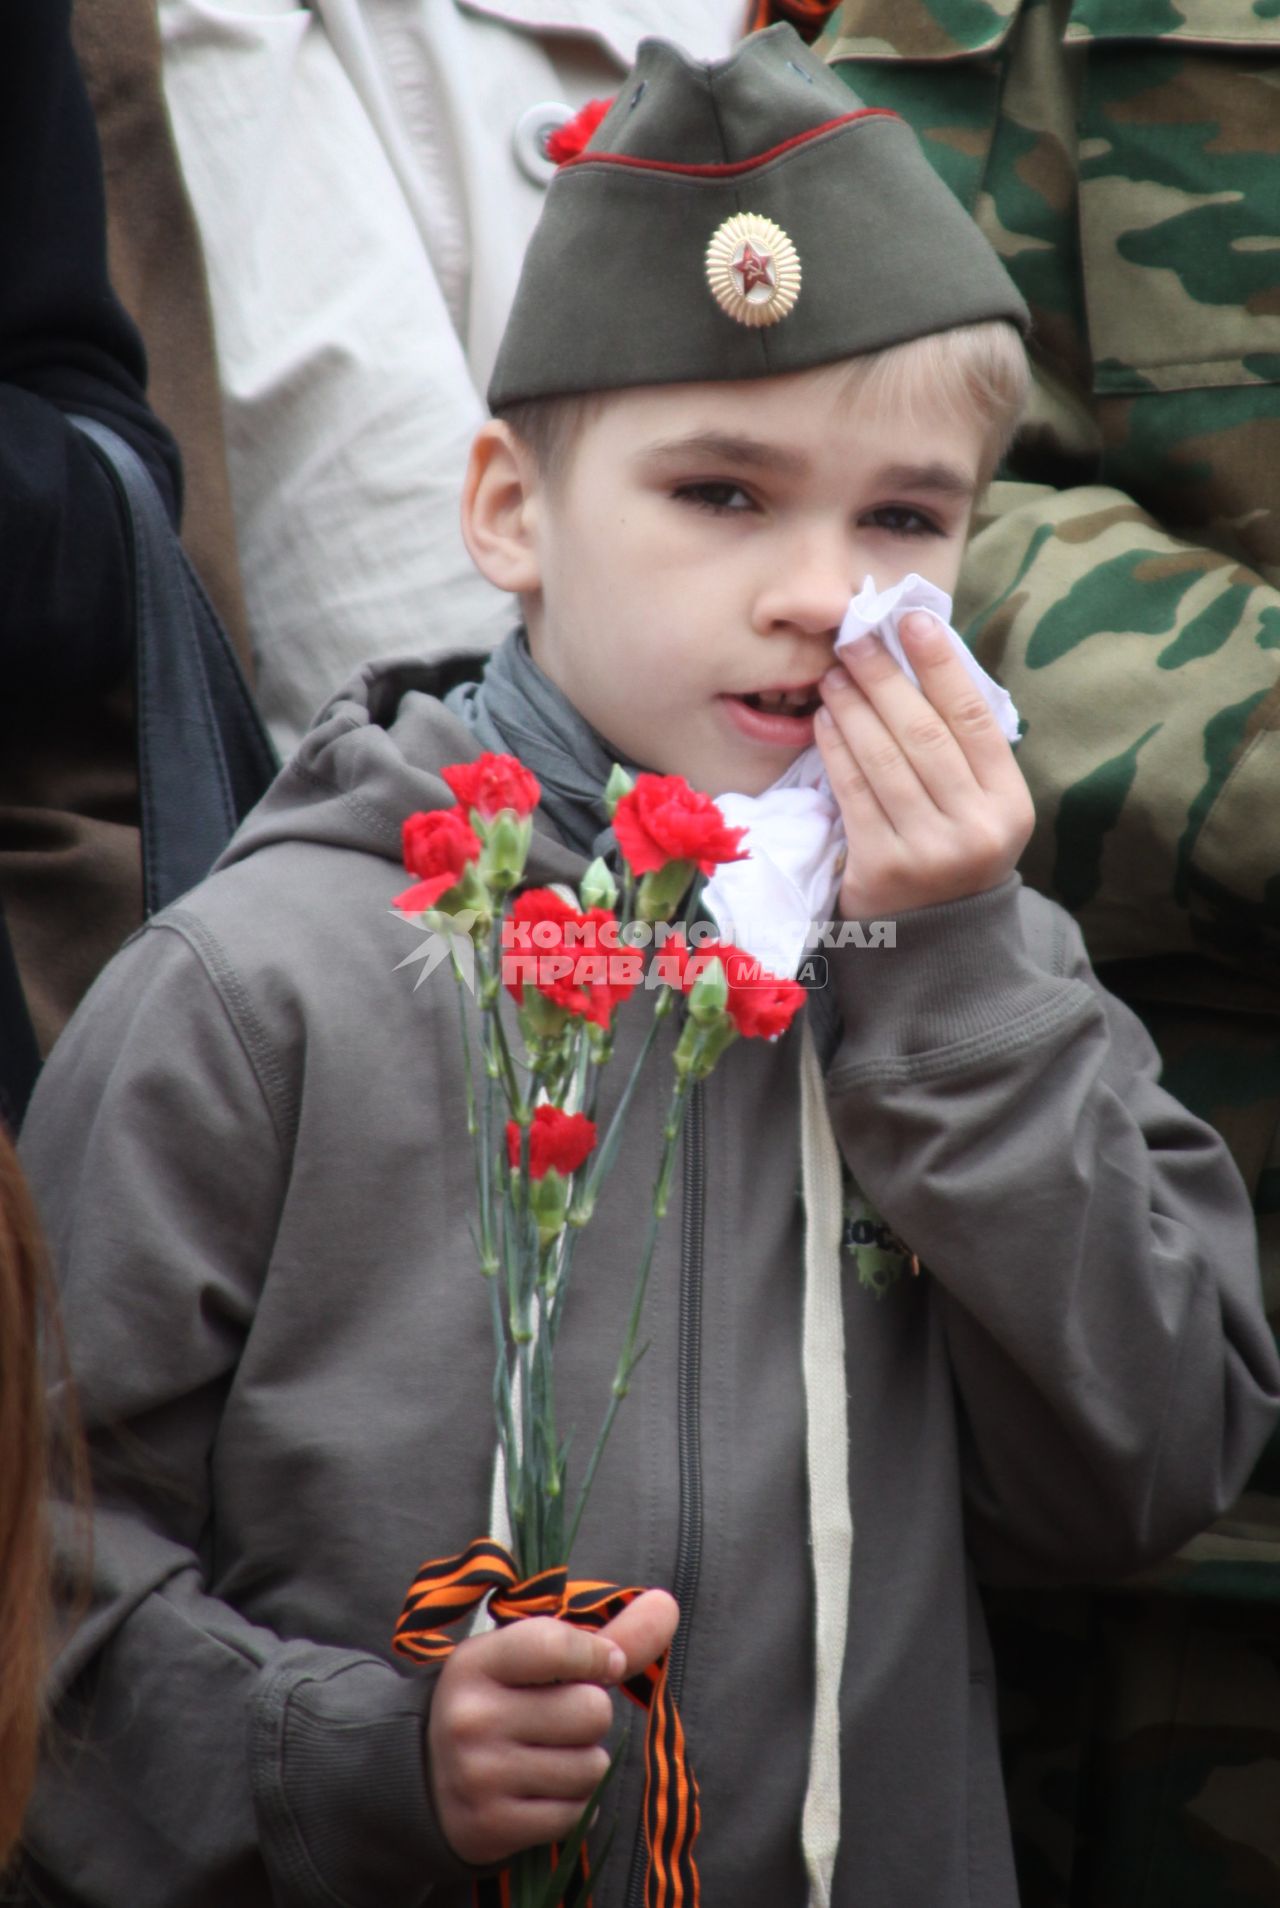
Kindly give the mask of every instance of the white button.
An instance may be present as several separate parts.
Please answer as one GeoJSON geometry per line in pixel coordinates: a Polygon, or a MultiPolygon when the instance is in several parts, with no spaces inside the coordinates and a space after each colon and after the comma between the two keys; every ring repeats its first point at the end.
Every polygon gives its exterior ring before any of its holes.
{"type": "Polygon", "coordinates": [[[532,183],[545,188],[558,168],[546,154],[546,140],[575,115],[575,109],[561,102],[547,101],[530,106],[520,117],[513,132],[513,150],[516,161],[521,170],[532,183]]]}

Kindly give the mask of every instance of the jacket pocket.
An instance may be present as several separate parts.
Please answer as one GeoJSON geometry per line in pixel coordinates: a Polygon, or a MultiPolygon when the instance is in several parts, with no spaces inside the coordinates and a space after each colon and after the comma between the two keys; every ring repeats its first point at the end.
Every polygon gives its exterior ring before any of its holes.
{"type": "MultiPolygon", "coordinates": [[[[1280,514],[1273,509],[1277,445],[1280,440],[1280,191],[1280,20],[1245,22],[1246,5],[1214,0],[1232,28],[1211,45],[1169,35],[1098,40],[1084,49],[1086,68],[1079,120],[1079,219],[1083,290],[1104,481],[1139,499],[1167,528],[1196,542],[1207,541],[1273,581],[1280,580],[1280,514]]],[[[1070,33],[1098,11],[1096,0],[1076,0],[1070,33]]],[[[1203,9],[1181,0],[1178,10],[1203,21],[1203,9]]],[[[1119,19],[1138,11],[1127,0],[1115,9],[1119,19]]]]}
{"type": "Polygon", "coordinates": [[[996,51],[1006,38],[1024,0],[984,0],[981,6],[958,4],[956,0],[846,0],[839,21],[839,32],[827,55],[833,62],[845,59],[867,60],[950,60],[996,51]]]}
{"type": "Polygon", "coordinates": [[[1209,0],[1178,0],[1175,8],[1162,0],[1073,0],[1066,39],[1077,42],[1132,41],[1206,47],[1221,50],[1255,50],[1275,44],[1279,31],[1274,18],[1263,18],[1268,0],[1209,0]]]}
{"type": "MultiPolygon", "coordinates": [[[[1100,396],[1266,384],[1280,379],[1280,194],[1275,183],[1280,156],[1280,20],[1245,20],[1246,7],[1212,0],[1216,13],[1236,16],[1228,32],[1192,43],[1182,32],[1112,37],[1116,24],[1143,11],[1131,0],[1107,0],[1110,35],[1092,31],[1104,12],[1099,0],[1076,0],[1067,39],[1092,32],[1080,111],[1080,238],[1095,389],[1100,396]]],[[[1194,19],[1207,11],[1194,0],[1180,0],[1179,11],[1194,19]]]]}
{"type": "Polygon", "coordinates": [[[971,213],[985,176],[999,107],[1003,52],[1023,0],[985,0],[981,8],[917,0],[845,0],[840,34],[828,51],[828,59],[847,85],[867,105],[895,110],[912,125],[936,171],[971,213]]]}

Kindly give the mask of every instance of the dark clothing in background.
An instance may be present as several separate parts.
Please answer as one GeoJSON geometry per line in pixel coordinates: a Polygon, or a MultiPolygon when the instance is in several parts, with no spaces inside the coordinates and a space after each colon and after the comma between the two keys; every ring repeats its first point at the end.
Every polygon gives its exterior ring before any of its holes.
{"type": "Polygon", "coordinates": [[[86,699],[116,685],[130,661],[120,604],[128,585],[122,529],[111,487],[92,451],[60,413],[82,411],[118,431],[144,457],[177,523],[181,481],[176,445],[145,403],[146,363],[140,337],[108,283],[102,171],[92,113],[71,45],[69,0],[12,0],[4,9],[0,66],[0,555],[7,714],[54,694],[59,700],[86,699]]]}
{"type": "Polygon", "coordinates": [[[154,0],[75,0],[73,41],[96,121],[105,182],[108,262],[112,286],[146,341],[148,401],[175,437],[183,463],[183,542],[251,680],[252,672],[248,628],[235,541],[212,321],[201,241],[175,148],[163,86],[160,42],[154,0]]]}
{"type": "MultiPolygon", "coordinates": [[[[124,523],[110,479],[68,416],[82,414],[115,430],[143,459],[176,526],[183,499],[178,445],[146,401],[147,361],[139,331],[111,286],[103,171],[92,108],[71,41],[71,0],[11,0],[0,17],[0,619],[4,648],[4,692],[0,699],[0,903],[40,1050],[46,1051],[97,971],[142,919],[132,680],[131,582],[124,523]]],[[[91,56],[103,120],[120,149],[124,207],[115,250],[143,309],[160,317],[157,330],[174,394],[191,396],[201,515],[213,522],[214,593],[235,628],[237,583],[230,537],[217,533],[219,436],[205,431],[214,376],[199,253],[168,136],[155,59],[144,61],[154,22],[144,0],[82,0],[76,27],[91,56]],[[154,210],[151,222],[133,215],[146,197],[154,210]]],[[[0,1039],[7,1054],[18,1050],[21,1003],[10,990],[0,1039]]]]}

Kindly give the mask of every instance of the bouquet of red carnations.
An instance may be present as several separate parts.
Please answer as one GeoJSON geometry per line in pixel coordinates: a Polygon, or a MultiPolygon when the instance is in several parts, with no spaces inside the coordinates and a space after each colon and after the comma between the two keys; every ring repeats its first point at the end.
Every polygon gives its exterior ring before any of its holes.
{"type": "MultiPolygon", "coordinates": [[[[404,824],[405,865],[417,880],[394,905],[449,941],[459,1000],[477,1199],[475,1235],[480,1272],[490,1285],[496,1354],[494,1396],[511,1547],[485,1536],[460,1556],[423,1565],[396,1631],[396,1648],[421,1660],[437,1660],[454,1646],[443,1626],[471,1613],[487,1594],[495,1622],[538,1614],[601,1627],[639,1591],[568,1581],[567,1565],[603,1450],[644,1348],[640,1336],[645,1291],[690,1094],[736,1037],[774,1037],[787,1029],[805,994],[795,982],[762,974],[756,961],[732,945],[707,938],[696,916],[701,881],[720,863],[742,858],[742,830],[727,827],[715,804],[678,777],[613,772],[603,793],[621,855],[618,880],[601,858],[589,865],[576,894],[561,886],[520,888],[541,790],[534,776],[512,757],[489,754],[442,770],[457,806],[410,816],[404,824]],[[626,1116],[663,1022],[673,1011],[682,1014],[651,1207],[607,1406],[585,1468],[570,1495],[555,1387],[555,1347],[571,1289],[574,1250],[618,1153],[626,1116]],[[638,992],[651,1000],[647,1033],[602,1133],[598,1115],[601,1076],[613,1053],[616,1016],[638,992]],[[480,1014],[476,1030],[466,1002],[473,987],[480,1014]]],[[[693,1883],[679,1898],[695,1901],[696,1788],[689,1773],[663,1765],[683,1752],[683,1737],[665,1696],[665,1660],[631,1694],[651,1708],[647,1745],[649,1786],[683,1798],[682,1863],[693,1883]]],[[[590,1808],[564,1850],[531,1851],[511,1864],[509,1895],[513,1908],[548,1908],[584,1894],[581,1849],[590,1808]]]]}

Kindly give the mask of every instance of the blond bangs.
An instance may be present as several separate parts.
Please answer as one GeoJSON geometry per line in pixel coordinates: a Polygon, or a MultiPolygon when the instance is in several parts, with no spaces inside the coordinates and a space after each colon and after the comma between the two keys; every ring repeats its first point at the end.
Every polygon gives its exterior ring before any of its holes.
{"type": "MultiPolygon", "coordinates": [[[[936,333],[815,369],[828,372],[851,402],[864,397],[898,418],[907,431],[939,417],[964,422],[976,417],[986,440],[979,478],[985,487],[1012,439],[1029,395],[1029,369],[1021,336],[1007,321],[991,320],[936,333]]],[[[563,475],[584,426],[603,413],[614,392],[593,392],[519,401],[496,413],[531,451],[540,472],[554,484],[563,475]]]]}
{"type": "Polygon", "coordinates": [[[835,368],[851,399],[866,398],[882,411],[898,417],[908,432],[940,414],[959,423],[977,419],[986,440],[980,475],[985,486],[1011,443],[1029,396],[1030,374],[1025,349],[1016,327],[1002,320],[990,320],[920,337],[848,361],[835,368]]]}

